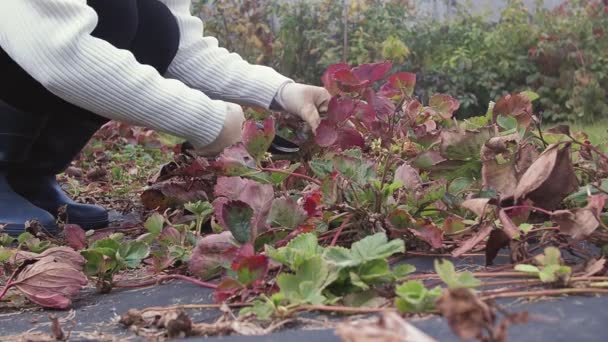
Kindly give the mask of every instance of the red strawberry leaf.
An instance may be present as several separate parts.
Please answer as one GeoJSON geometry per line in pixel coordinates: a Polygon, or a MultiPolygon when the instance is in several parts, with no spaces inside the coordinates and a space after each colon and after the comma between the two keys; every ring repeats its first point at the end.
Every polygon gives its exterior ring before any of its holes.
{"type": "Polygon", "coordinates": [[[365,141],[362,135],[358,131],[351,127],[342,127],[338,133],[337,145],[343,150],[350,149],[354,147],[358,147],[362,148],[365,147],[365,141]]]}
{"type": "Polygon", "coordinates": [[[350,118],[355,110],[357,103],[353,99],[349,98],[342,97],[336,96],[331,99],[328,106],[327,119],[334,123],[339,124],[343,123],[350,118]]]}
{"type": "Polygon", "coordinates": [[[244,257],[232,265],[232,269],[237,272],[238,281],[245,286],[256,285],[262,282],[268,271],[269,263],[268,257],[264,255],[254,255],[250,256],[244,257]]]}
{"type": "Polygon", "coordinates": [[[335,75],[336,72],[342,70],[350,70],[350,66],[345,63],[334,64],[329,66],[326,70],[321,79],[324,86],[330,94],[334,95],[340,92],[340,89],[338,88],[337,81],[335,75]]]}
{"type": "Polygon", "coordinates": [[[243,144],[239,142],[239,144],[226,148],[220,155],[214,165],[216,167],[225,175],[230,176],[240,176],[256,170],[256,160],[249,153],[243,144]]]}
{"type": "Polygon", "coordinates": [[[332,146],[338,139],[338,133],[337,128],[334,123],[328,120],[324,119],[319,125],[316,130],[315,141],[319,146],[326,147],[332,146]]]}
{"type": "Polygon", "coordinates": [[[264,120],[262,129],[260,129],[255,121],[251,120],[246,121],[243,128],[242,138],[247,150],[257,161],[261,160],[270,147],[275,136],[275,122],[273,117],[271,116],[264,120]]]}
{"type": "Polygon", "coordinates": [[[412,73],[402,72],[396,73],[391,75],[388,79],[388,84],[402,93],[408,96],[412,96],[416,83],[416,75],[412,73]]]}
{"type": "Polygon", "coordinates": [[[452,97],[448,95],[440,94],[436,94],[431,97],[429,101],[429,105],[435,113],[439,115],[443,119],[448,120],[452,118],[455,111],[459,110],[460,104],[457,100],[452,97]]]}
{"type": "Polygon", "coordinates": [[[386,75],[390,70],[392,66],[391,62],[378,62],[380,63],[363,64],[352,69],[352,73],[356,79],[362,81],[366,81],[372,83],[384,79],[386,75]]]}

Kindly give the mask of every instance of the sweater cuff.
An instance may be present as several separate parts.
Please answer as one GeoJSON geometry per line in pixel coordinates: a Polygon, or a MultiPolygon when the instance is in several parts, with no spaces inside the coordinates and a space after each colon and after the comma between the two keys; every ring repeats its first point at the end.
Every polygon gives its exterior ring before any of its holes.
{"type": "Polygon", "coordinates": [[[295,83],[292,79],[288,78],[273,70],[266,73],[256,81],[257,86],[256,91],[257,95],[255,99],[252,99],[251,104],[269,110],[283,110],[278,106],[277,97],[281,88],[288,83],[295,83]]]}
{"type": "Polygon", "coordinates": [[[215,141],[224,127],[227,114],[228,107],[225,102],[218,100],[212,100],[210,111],[204,114],[212,114],[206,117],[201,116],[199,122],[201,124],[189,127],[187,134],[184,134],[184,138],[196,149],[199,149],[205,147],[215,141]]]}

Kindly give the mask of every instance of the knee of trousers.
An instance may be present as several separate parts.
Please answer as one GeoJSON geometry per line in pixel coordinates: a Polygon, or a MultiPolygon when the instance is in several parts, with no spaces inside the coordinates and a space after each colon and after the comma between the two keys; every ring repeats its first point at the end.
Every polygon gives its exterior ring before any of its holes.
{"type": "Polygon", "coordinates": [[[98,18],[98,23],[92,34],[96,38],[102,39],[116,47],[130,51],[139,63],[152,66],[161,74],[165,73],[178,51],[180,39],[179,27],[175,18],[167,6],[157,0],[87,0],[87,4],[96,11],[98,18]]]}
{"type": "Polygon", "coordinates": [[[176,19],[168,7],[159,1],[155,0],[137,0],[138,11],[139,15],[138,26],[137,32],[129,50],[135,55],[135,57],[140,63],[152,66],[161,74],[165,74],[178,51],[180,42],[180,30],[176,19]]]}

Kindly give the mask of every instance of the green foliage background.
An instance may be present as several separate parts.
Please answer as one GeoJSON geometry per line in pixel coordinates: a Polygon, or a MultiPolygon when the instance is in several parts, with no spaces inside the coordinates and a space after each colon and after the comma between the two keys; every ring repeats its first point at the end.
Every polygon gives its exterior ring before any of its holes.
{"type": "Polygon", "coordinates": [[[206,35],[216,36],[223,46],[240,54],[249,61],[269,65],[296,80],[320,85],[320,77],[328,65],[342,61],[359,64],[389,59],[401,70],[418,73],[417,95],[424,99],[434,92],[453,94],[461,103],[458,117],[468,117],[485,113],[487,104],[508,93],[530,89],[542,95],[537,110],[543,113],[545,120],[589,123],[608,116],[607,92],[608,81],[608,10],[601,0],[571,0],[554,10],[543,9],[541,0],[533,10],[526,8],[520,0],[510,0],[497,22],[491,22],[486,14],[474,14],[463,6],[456,7],[449,21],[440,21],[422,14],[407,0],[349,0],[346,7],[343,1],[327,0],[308,1],[256,0],[195,0],[195,11],[204,20],[206,35]]]}

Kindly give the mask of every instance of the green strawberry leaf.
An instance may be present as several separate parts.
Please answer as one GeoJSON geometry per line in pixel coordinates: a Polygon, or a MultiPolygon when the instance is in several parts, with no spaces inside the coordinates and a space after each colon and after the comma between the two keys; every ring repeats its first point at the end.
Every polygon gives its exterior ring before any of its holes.
{"type": "Polygon", "coordinates": [[[455,269],[454,264],[447,260],[438,261],[440,260],[435,260],[434,264],[436,272],[444,283],[450,288],[472,288],[477,287],[481,285],[481,281],[475,278],[471,272],[467,271],[458,273],[455,269]]]}

